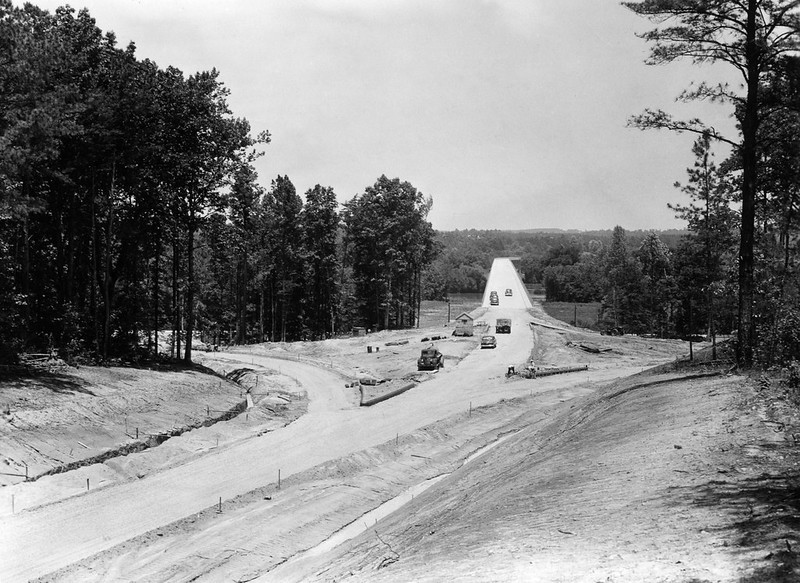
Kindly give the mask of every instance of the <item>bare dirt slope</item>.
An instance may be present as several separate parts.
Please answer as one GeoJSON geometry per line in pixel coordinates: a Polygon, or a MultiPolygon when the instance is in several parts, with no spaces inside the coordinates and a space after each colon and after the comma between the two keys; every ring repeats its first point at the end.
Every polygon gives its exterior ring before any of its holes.
{"type": "Polygon", "coordinates": [[[312,572],[294,573],[298,580],[333,581],[696,581],[800,581],[796,548],[800,542],[797,479],[800,459],[783,426],[768,421],[775,412],[768,410],[781,393],[761,394],[750,380],[736,376],[699,377],[687,375],[636,376],[591,396],[544,427],[529,426],[471,464],[457,471],[352,542],[317,561],[312,572]]]}
{"type": "Polygon", "coordinates": [[[243,401],[241,387],[234,382],[193,369],[166,367],[158,369],[122,367],[68,367],[62,364],[47,370],[9,375],[0,381],[0,486],[25,482],[26,470],[30,479],[138,442],[145,444],[151,436],[171,432],[178,428],[194,426],[227,413],[243,401]]]}
{"type": "MultiPolygon", "coordinates": [[[[794,407],[784,389],[733,376],[697,376],[703,369],[662,366],[658,377],[640,371],[685,353],[685,343],[625,337],[603,337],[550,320],[535,306],[529,311],[495,307],[478,314],[488,325],[509,313],[514,319],[513,334],[498,336],[498,350],[480,351],[474,339],[455,339],[444,326],[334,341],[262,345],[241,352],[207,355],[206,363],[222,372],[245,371],[261,419],[234,419],[171,439],[151,450],[81,469],[90,477],[109,476],[108,487],[73,497],[74,472],[14,487],[38,502],[13,516],[0,509],[0,543],[21,553],[8,567],[0,557],[0,573],[39,573],[44,581],[271,581],[338,580],[429,581],[795,581],[798,513],[797,464],[793,438],[794,407]],[[358,389],[344,385],[363,376],[395,383],[419,382],[416,388],[372,408],[358,407],[358,389]],[[531,357],[539,365],[587,364],[589,372],[535,379],[504,378],[506,364],[526,364],[531,357]],[[443,371],[419,373],[414,364],[421,345],[434,341],[447,357],[443,371]],[[304,395],[311,397],[307,413],[284,430],[272,411],[282,402],[300,414],[304,395]],[[73,521],[62,541],[47,536],[50,517],[73,521]],[[364,514],[384,503],[399,509],[383,518],[364,514]],[[279,470],[285,471],[280,488],[274,479],[279,470]]],[[[207,398],[200,392],[187,407],[195,408],[207,398]]]]}

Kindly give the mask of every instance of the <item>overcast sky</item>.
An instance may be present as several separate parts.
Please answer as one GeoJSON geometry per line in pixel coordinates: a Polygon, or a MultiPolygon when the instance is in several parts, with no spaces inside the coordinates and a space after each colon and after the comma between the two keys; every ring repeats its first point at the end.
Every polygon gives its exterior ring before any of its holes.
{"type": "MultiPolygon", "coordinates": [[[[273,140],[257,165],[260,181],[266,188],[277,174],[288,175],[300,194],[317,184],[332,186],[343,203],[384,175],[404,179],[435,201],[429,219],[437,229],[607,229],[620,225],[627,229],[684,228],[666,205],[683,199],[672,183],[685,180],[693,136],[626,128],[627,119],[647,107],[668,109],[682,117],[701,116],[717,128],[732,128],[728,107],[708,104],[675,104],[674,99],[688,84],[716,73],[687,63],[656,67],[643,64],[649,47],[634,35],[649,28],[649,23],[611,0],[74,0],[73,8],[87,7],[102,31],[114,31],[121,47],[135,41],[139,59],[149,58],[163,68],[172,65],[189,74],[216,67],[231,93],[229,103],[236,116],[248,118],[254,131],[269,130],[273,140]]],[[[42,0],[32,2],[51,11],[66,2],[42,0]]]]}

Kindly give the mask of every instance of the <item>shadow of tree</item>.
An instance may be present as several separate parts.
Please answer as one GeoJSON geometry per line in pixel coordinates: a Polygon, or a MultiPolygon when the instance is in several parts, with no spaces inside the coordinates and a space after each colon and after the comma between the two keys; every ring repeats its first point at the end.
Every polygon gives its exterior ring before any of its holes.
{"type": "Polygon", "coordinates": [[[800,474],[796,473],[765,474],[741,480],[713,480],[700,487],[682,488],[679,494],[683,504],[687,498],[695,505],[716,509],[733,517],[733,521],[718,532],[740,549],[756,553],[763,551],[764,563],[759,565],[752,573],[741,578],[739,583],[794,583],[800,581],[800,562],[797,551],[800,544],[800,474]]]}
{"type": "Polygon", "coordinates": [[[89,388],[89,384],[81,379],[68,375],[55,372],[32,370],[25,370],[7,374],[0,375],[0,382],[5,382],[10,388],[29,389],[37,389],[48,390],[58,394],[77,393],[75,392],[96,396],[89,388]]]}

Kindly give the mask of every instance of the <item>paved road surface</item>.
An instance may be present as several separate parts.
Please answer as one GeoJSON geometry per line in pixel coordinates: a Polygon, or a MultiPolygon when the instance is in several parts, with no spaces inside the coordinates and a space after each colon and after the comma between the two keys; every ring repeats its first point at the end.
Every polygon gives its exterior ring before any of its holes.
{"type": "Polygon", "coordinates": [[[531,308],[532,304],[525,287],[510,258],[495,258],[487,281],[482,303],[483,307],[490,307],[490,296],[492,291],[497,291],[500,308],[525,309],[531,308]],[[508,291],[512,292],[510,296],[506,295],[508,291]]]}

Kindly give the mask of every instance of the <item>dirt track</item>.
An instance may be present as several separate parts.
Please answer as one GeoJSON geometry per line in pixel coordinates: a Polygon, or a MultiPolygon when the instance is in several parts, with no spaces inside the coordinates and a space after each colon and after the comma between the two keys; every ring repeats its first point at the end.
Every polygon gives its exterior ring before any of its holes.
{"type": "MultiPolygon", "coordinates": [[[[204,447],[189,457],[173,459],[165,445],[121,460],[143,477],[134,481],[117,469],[109,486],[71,499],[64,483],[73,476],[49,477],[23,486],[62,502],[1,518],[0,549],[14,551],[14,561],[0,564],[3,581],[21,580],[54,571],[47,581],[174,580],[342,580],[461,580],[638,581],[653,573],[663,580],[731,580],[764,566],[756,561],[764,546],[743,554],[732,533],[739,509],[732,503],[723,510],[697,501],[714,500],[715,486],[751,479],[764,469],[762,455],[741,458],[745,446],[776,434],[741,403],[751,388],[739,377],[658,384],[624,392],[635,380],[606,384],[682,353],[683,344],[627,338],[603,339],[574,330],[518,325],[520,319],[547,320],[543,313],[513,313],[514,334],[501,338],[498,351],[475,350],[475,341],[448,339],[438,343],[448,358],[441,373],[417,373],[412,362],[423,338],[436,330],[375,335],[364,338],[252,349],[248,354],[220,354],[218,364],[263,370],[262,388],[271,374],[295,379],[297,396],[308,391],[309,413],[285,429],[264,433],[230,433],[225,448],[204,447]],[[339,549],[304,558],[302,552],[411,486],[445,473],[449,476],[339,549]],[[359,376],[424,381],[408,393],[371,408],[357,408],[358,393],[345,382],[359,376]],[[504,379],[506,364],[522,364],[532,355],[539,364],[589,363],[592,373],[527,380],[504,379]],[[588,339],[613,347],[612,352],[591,355],[576,346],[588,339]],[[461,468],[471,454],[501,437],[506,441],[461,468]],[[162,461],[151,466],[145,459],[163,447],[162,461]],[[69,536],[54,540],[50,534],[58,523],[69,536]],[[404,339],[409,343],[389,346],[385,343],[404,339]],[[369,356],[366,345],[381,346],[369,356]],[[222,495],[222,514],[214,502],[222,495]]],[[[783,539],[769,538],[768,544],[797,539],[794,533],[782,532],[783,539]]],[[[510,313],[501,309],[481,316],[489,319],[510,313]]],[[[108,464],[83,470],[109,472],[108,464]]]]}

